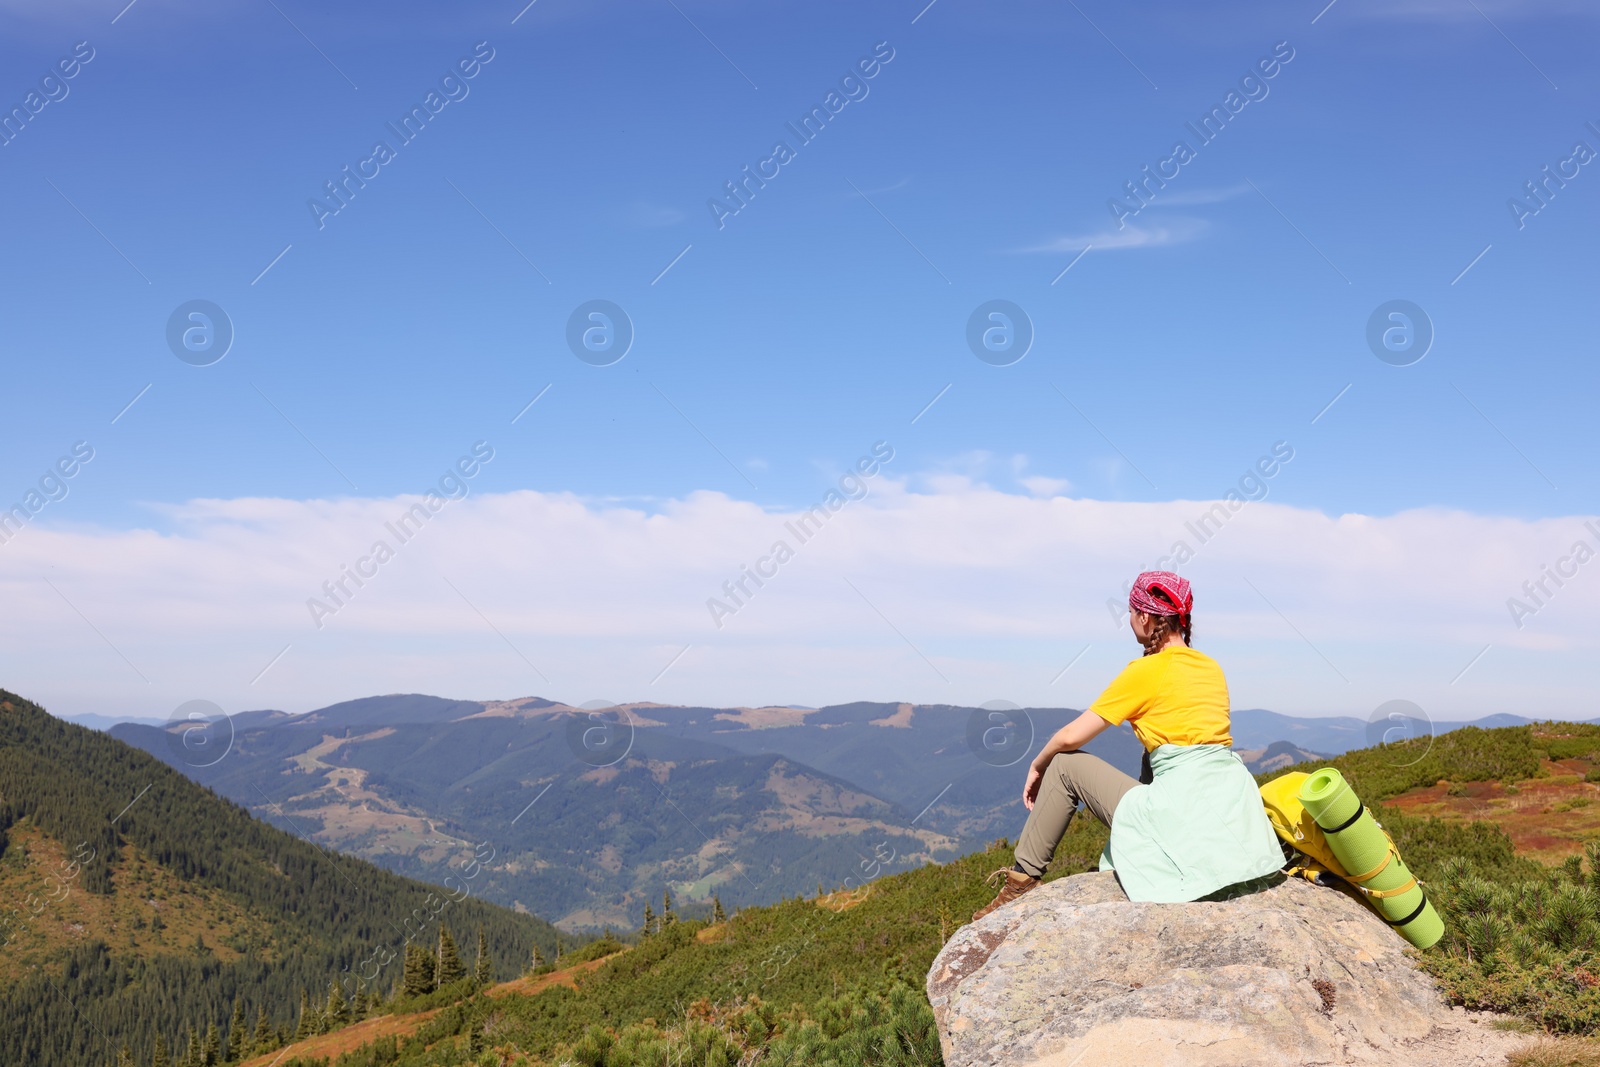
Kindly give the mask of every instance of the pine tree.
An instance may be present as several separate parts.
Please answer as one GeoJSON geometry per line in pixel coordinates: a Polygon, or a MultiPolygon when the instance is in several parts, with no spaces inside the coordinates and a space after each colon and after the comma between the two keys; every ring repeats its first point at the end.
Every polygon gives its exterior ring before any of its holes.
{"type": "Polygon", "coordinates": [[[647,903],[644,910],[643,932],[647,937],[655,932],[656,924],[654,909],[647,903]]]}
{"type": "Polygon", "coordinates": [[[213,1020],[208,1025],[204,1041],[202,1059],[202,1067],[217,1067],[222,1061],[222,1047],[220,1034],[216,1024],[213,1020]]]}
{"type": "Polygon", "coordinates": [[[477,944],[477,957],[475,962],[474,979],[481,985],[488,985],[493,979],[493,964],[489,954],[486,937],[482,925],[478,927],[477,944]]]}
{"type": "Polygon", "coordinates": [[[661,918],[661,926],[664,928],[673,924],[677,921],[674,912],[669,890],[664,890],[663,897],[663,910],[661,918]]]}
{"type": "Polygon", "coordinates": [[[420,996],[432,992],[434,988],[435,962],[433,954],[417,945],[407,945],[403,974],[402,995],[406,997],[420,996]]]}
{"type": "Polygon", "coordinates": [[[446,925],[441,923],[439,931],[437,959],[434,984],[437,989],[459,980],[466,974],[455,943],[446,925]]]}
{"type": "Polygon", "coordinates": [[[245,1018],[242,1002],[235,997],[233,1011],[228,1028],[227,1051],[227,1059],[232,1062],[238,1062],[244,1060],[247,1047],[247,1034],[245,1018]]]}
{"type": "Polygon", "coordinates": [[[172,1067],[164,1037],[158,1030],[155,1039],[154,1052],[150,1067],[172,1067]]]}
{"type": "Polygon", "coordinates": [[[313,1023],[308,993],[302,988],[300,1001],[299,1018],[294,1033],[294,1040],[298,1041],[311,1036],[313,1023]]]}
{"type": "Polygon", "coordinates": [[[715,923],[721,923],[726,921],[726,915],[718,895],[713,894],[713,906],[712,921],[715,923]]]}
{"type": "Polygon", "coordinates": [[[258,1015],[250,1050],[257,1055],[271,1050],[276,1046],[276,1035],[271,1028],[263,1007],[258,1009],[258,1015]]]}
{"type": "Polygon", "coordinates": [[[336,979],[330,981],[330,985],[325,1012],[326,1024],[326,1029],[337,1029],[350,1021],[348,1005],[336,979]]]}
{"type": "Polygon", "coordinates": [[[135,1063],[131,1049],[125,1041],[118,1052],[116,1061],[117,1067],[135,1067],[135,1063]]]}
{"type": "Polygon", "coordinates": [[[534,942],[531,952],[530,974],[544,966],[544,961],[539,950],[538,943],[534,942]]]}
{"type": "Polygon", "coordinates": [[[204,1067],[201,1049],[201,1038],[194,1024],[189,1024],[187,1031],[187,1040],[183,1063],[183,1067],[204,1067]]]}
{"type": "Polygon", "coordinates": [[[352,1022],[358,1022],[365,1018],[369,1011],[369,1004],[364,986],[358,986],[356,993],[352,1000],[350,1012],[350,1018],[352,1022]]]}

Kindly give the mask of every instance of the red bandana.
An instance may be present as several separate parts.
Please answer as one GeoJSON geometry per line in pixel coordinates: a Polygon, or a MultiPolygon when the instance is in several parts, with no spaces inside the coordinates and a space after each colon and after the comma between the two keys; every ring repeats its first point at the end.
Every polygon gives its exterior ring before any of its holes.
{"type": "Polygon", "coordinates": [[[1186,619],[1192,611],[1193,599],[1190,583],[1179,575],[1166,571],[1142,572],[1135,580],[1129,595],[1129,609],[1153,615],[1169,616],[1174,614],[1186,619]],[[1153,595],[1152,590],[1160,590],[1171,598],[1171,603],[1165,603],[1153,595]]]}

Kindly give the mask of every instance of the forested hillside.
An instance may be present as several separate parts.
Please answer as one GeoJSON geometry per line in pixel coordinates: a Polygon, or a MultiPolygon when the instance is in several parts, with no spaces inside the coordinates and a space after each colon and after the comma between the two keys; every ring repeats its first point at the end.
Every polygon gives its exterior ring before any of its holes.
{"type": "Polygon", "coordinates": [[[454,877],[446,889],[423,885],[276,829],[149,756],[102,733],[61,721],[14,694],[0,690],[0,978],[0,1063],[66,1067],[115,1064],[124,1044],[138,1063],[152,1062],[158,1038],[175,1059],[193,1035],[204,1046],[210,1029],[221,1053],[244,1048],[243,1019],[252,1042],[288,1039],[301,1024],[303,1003],[319,1014],[333,1001],[355,1011],[399,988],[406,942],[437,947],[441,925],[453,930],[465,967],[473,968],[479,930],[494,976],[520,974],[536,947],[548,958],[556,949],[556,930],[539,920],[479,901],[473,894],[495,857],[493,841],[470,847],[448,863],[454,877]]]}

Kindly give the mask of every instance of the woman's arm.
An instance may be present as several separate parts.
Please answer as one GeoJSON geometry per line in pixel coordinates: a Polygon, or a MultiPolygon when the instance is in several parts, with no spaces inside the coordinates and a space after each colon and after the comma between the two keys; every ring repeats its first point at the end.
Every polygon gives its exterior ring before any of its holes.
{"type": "Polygon", "coordinates": [[[1026,809],[1032,809],[1043,774],[1056,755],[1065,752],[1076,751],[1112,725],[1094,711],[1084,711],[1078,718],[1065,725],[1048,740],[1031,764],[1025,784],[1023,796],[1026,809]]]}

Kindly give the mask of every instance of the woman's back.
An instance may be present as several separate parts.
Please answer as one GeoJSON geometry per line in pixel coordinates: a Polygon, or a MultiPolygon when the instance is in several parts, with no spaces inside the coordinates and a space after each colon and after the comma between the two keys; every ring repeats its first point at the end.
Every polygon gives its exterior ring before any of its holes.
{"type": "Polygon", "coordinates": [[[1088,709],[1114,726],[1126,721],[1148,752],[1163,744],[1186,745],[1211,744],[1231,746],[1229,694],[1222,670],[1214,659],[1186,645],[1170,645],[1162,650],[1130,662],[1088,709]]]}

